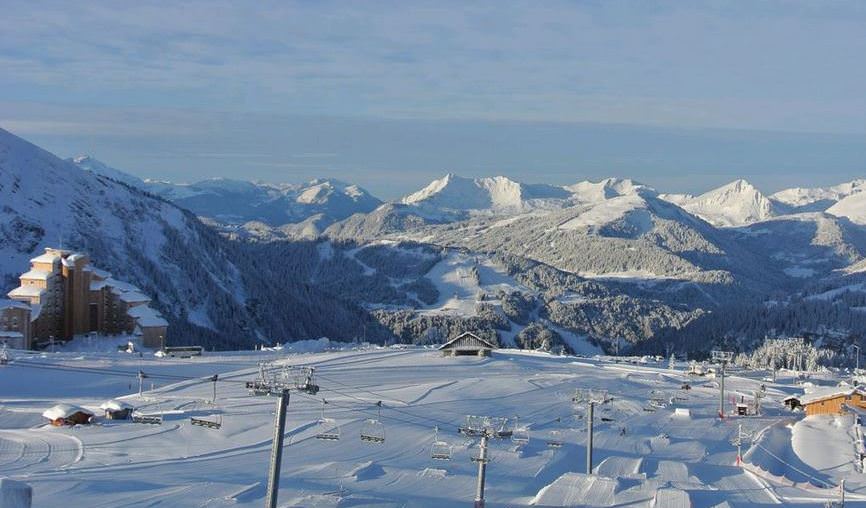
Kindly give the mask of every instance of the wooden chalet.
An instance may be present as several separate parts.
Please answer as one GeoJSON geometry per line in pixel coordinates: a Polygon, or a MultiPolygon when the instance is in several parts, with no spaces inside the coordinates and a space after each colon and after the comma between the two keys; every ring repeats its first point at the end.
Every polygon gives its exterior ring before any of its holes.
{"type": "Polygon", "coordinates": [[[465,332],[461,334],[445,343],[438,348],[443,354],[443,356],[490,356],[492,350],[497,349],[496,345],[487,340],[482,338],[471,332],[465,332]]]}
{"type": "Polygon", "coordinates": [[[131,419],[134,408],[129,403],[114,399],[104,402],[99,408],[104,411],[104,417],[109,420],[127,420],[131,419]]]}
{"type": "Polygon", "coordinates": [[[66,404],[59,404],[43,412],[42,416],[49,420],[52,425],[57,426],[84,424],[91,423],[94,416],[94,413],[80,407],[66,404]]]}
{"type": "Polygon", "coordinates": [[[866,409],[866,393],[858,387],[836,387],[813,390],[800,398],[799,402],[808,416],[822,414],[842,414],[847,413],[849,409],[866,409]]]}

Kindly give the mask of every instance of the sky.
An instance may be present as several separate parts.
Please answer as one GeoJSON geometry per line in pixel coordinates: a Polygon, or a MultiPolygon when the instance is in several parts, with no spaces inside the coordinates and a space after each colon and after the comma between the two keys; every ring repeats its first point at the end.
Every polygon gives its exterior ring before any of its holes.
{"type": "Polygon", "coordinates": [[[469,176],[505,175],[522,181],[566,184],[611,176],[630,177],[668,192],[698,192],[744,177],[768,192],[791,186],[827,185],[866,175],[866,2],[694,1],[528,1],[202,2],[56,2],[4,0],[0,34],[0,126],[65,157],[86,153],[137,176],[185,182],[214,177],[294,182],[328,176],[359,184],[386,200],[407,193],[448,172],[469,176]]]}

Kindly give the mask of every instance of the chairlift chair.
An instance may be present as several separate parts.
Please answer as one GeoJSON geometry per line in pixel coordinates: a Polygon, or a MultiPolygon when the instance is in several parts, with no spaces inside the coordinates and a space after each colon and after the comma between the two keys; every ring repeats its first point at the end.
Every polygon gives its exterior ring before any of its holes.
{"type": "Polygon", "coordinates": [[[562,447],[563,443],[561,431],[557,430],[551,430],[546,443],[548,447],[553,448],[558,448],[562,447]]]}
{"type": "Polygon", "coordinates": [[[512,432],[511,439],[513,443],[519,446],[525,445],[529,443],[529,439],[528,428],[525,426],[519,426],[519,420],[516,416],[514,422],[514,427],[512,432]]]}
{"type": "Polygon", "coordinates": [[[434,440],[431,447],[431,458],[435,460],[451,460],[452,452],[452,447],[447,442],[439,440],[438,435],[438,427],[434,427],[434,440]]]}
{"type": "Polygon", "coordinates": [[[384,425],[380,422],[382,402],[378,400],[377,405],[377,409],[378,413],[376,418],[367,419],[362,426],[360,435],[361,441],[379,444],[385,442],[385,432],[384,425]]]}
{"type": "MultiPolygon", "coordinates": [[[[218,430],[221,428],[223,422],[222,413],[217,407],[216,405],[213,405],[214,409],[206,416],[190,416],[190,424],[194,426],[202,427],[207,429],[218,430]]],[[[199,403],[199,407],[201,407],[201,403],[199,403]]]]}
{"type": "Polygon", "coordinates": [[[163,422],[163,414],[147,414],[141,413],[134,411],[131,418],[133,423],[155,425],[161,425],[163,422]]]}
{"type": "Polygon", "coordinates": [[[314,381],[315,367],[294,367],[294,384],[296,389],[315,396],[319,390],[319,386],[314,381]]]}
{"type": "Polygon", "coordinates": [[[334,419],[325,417],[325,406],[328,402],[324,399],[322,399],[322,404],[321,417],[318,422],[318,430],[315,436],[318,439],[332,441],[340,440],[340,427],[334,419]]]}

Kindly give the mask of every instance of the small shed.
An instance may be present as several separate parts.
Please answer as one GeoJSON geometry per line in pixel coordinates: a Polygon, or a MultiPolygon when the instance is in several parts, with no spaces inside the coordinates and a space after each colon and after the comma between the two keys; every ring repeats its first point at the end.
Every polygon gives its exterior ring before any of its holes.
{"type": "Polygon", "coordinates": [[[104,411],[105,418],[109,420],[126,420],[130,419],[134,408],[129,404],[123,401],[113,399],[103,403],[99,408],[104,411]]]}
{"type": "Polygon", "coordinates": [[[471,332],[464,332],[440,346],[439,350],[443,352],[443,356],[490,356],[492,350],[498,347],[489,341],[481,338],[471,332]]]}
{"type": "Polygon", "coordinates": [[[800,398],[800,403],[804,408],[807,416],[819,414],[843,414],[847,412],[848,408],[853,408],[866,409],[866,394],[860,388],[847,386],[848,387],[834,387],[816,388],[810,391],[800,398]]]}
{"type": "Polygon", "coordinates": [[[94,415],[92,412],[77,406],[66,404],[58,404],[43,412],[42,416],[49,420],[52,425],[57,426],[83,424],[91,423],[94,415]]]}
{"type": "Polygon", "coordinates": [[[792,395],[784,398],[783,401],[783,405],[789,409],[793,411],[801,407],[800,397],[792,395]]]}

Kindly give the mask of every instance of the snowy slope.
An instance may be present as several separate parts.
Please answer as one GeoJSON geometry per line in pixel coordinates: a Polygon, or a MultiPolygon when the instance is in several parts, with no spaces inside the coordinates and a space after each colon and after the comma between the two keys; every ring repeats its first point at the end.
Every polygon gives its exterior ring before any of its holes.
{"type": "Polygon", "coordinates": [[[80,155],[73,158],[66,159],[82,169],[100,175],[122,182],[128,185],[142,189],[146,187],[145,182],[139,178],[105,164],[89,155],[80,155]]]}
{"type": "MultiPolygon", "coordinates": [[[[276,352],[208,354],[196,360],[138,358],[130,355],[63,354],[18,358],[0,371],[0,471],[34,487],[36,506],[58,506],[70,499],[87,506],[253,507],[263,505],[273,426],[275,398],[249,396],[243,384],[257,376],[257,361],[275,360],[282,364],[315,366],[319,397],[293,391],[289,404],[278,506],[453,507],[472,505],[478,465],[470,461],[480,440],[456,433],[466,414],[501,416],[528,428],[529,442],[520,447],[509,439],[490,439],[485,495],[489,506],[764,506],[804,502],[813,507],[837,496],[838,488],[796,487],[764,479],[734,465],[735,449],[730,442],[742,422],[745,431],[756,431],[789,417],[780,400],[797,389],[789,376],[780,376],[779,384],[768,383],[763,417],[718,419],[718,390],[712,380],[685,376],[682,362],[672,371],[664,364],[631,365],[606,359],[563,357],[509,350],[496,351],[491,358],[444,358],[436,350],[386,348],[287,355],[276,352]],[[96,412],[104,401],[117,397],[147,413],[164,416],[161,426],[99,420],[99,425],[58,428],[45,425],[40,413],[55,403],[74,404],[96,412]],[[595,408],[593,476],[584,475],[586,409],[570,400],[576,388],[606,389],[612,400],[595,408]],[[359,439],[365,420],[377,417],[376,403],[381,400],[385,442],[374,444],[359,439]],[[319,440],[322,393],[329,400],[324,414],[340,426],[340,440],[319,440]],[[673,406],[690,410],[690,416],[676,417],[672,406],[653,410],[647,403],[652,396],[675,400],[673,406]],[[431,458],[434,428],[451,453],[451,461],[431,458]],[[140,399],[129,382],[140,369],[151,376],[140,399]],[[75,369],[75,383],[58,384],[52,377],[58,368],[75,369]],[[219,430],[190,425],[190,416],[221,422],[219,430]],[[201,381],[218,372],[217,402],[210,405],[212,383],[201,381]],[[546,445],[554,436],[563,443],[560,448],[546,445]],[[688,392],[679,389],[685,381],[693,387],[688,392]]],[[[834,483],[846,474],[849,500],[855,506],[864,498],[864,479],[850,470],[854,458],[849,436],[825,427],[814,427],[814,439],[832,441],[834,450],[844,451],[844,437],[850,452],[828,458],[848,467],[825,469],[806,454],[801,462],[780,450],[800,450],[801,432],[772,444],[759,441],[786,462],[772,468],[783,477],[797,478],[797,469],[834,483]]],[[[733,373],[727,378],[727,390],[736,397],[758,391],[763,373],[733,373]]]]}
{"type": "Polygon", "coordinates": [[[682,195],[671,195],[669,199],[683,208],[717,226],[738,226],[766,220],[778,214],[778,206],[747,181],[741,179],[695,197],[689,198],[682,195]]]}
{"type": "Polygon", "coordinates": [[[857,224],[866,225],[866,192],[859,192],[846,197],[842,199],[832,206],[827,209],[827,213],[835,216],[847,218],[857,224]]]}
{"type": "Polygon", "coordinates": [[[450,173],[444,177],[434,181],[424,188],[403,198],[400,203],[418,207],[428,211],[455,212],[519,213],[536,208],[559,208],[570,195],[564,188],[539,184],[525,184],[514,181],[502,176],[472,179],[460,177],[450,173]]]}
{"type": "Polygon", "coordinates": [[[169,340],[173,340],[172,329],[181,330],[177,325],[194,321],[218,335],[237,328],[230,325],[217,331],[220,313],[230,310],[244,316],[245,289],[237,269],[221,250],[213,247],[218,237],[189,214],[169,203],[149,196],[95,173],[84,171],[0,128],[0,247],[0,281],[4,293],[13,287],[16,277],[28,268],[29,260],[48,246],[63,246],[88,252],[95,265],[108,270],[121,279],[133,282],[153,298],[154,303],[171,322],[169,340]]]}
{"type": "Polygon", "coordinates": [[[789,188],[770,195],[770,199],[791,206],[794,210],[803,212],[814,211],[823,211],[843,199],[866,189],[866,179],[859,179],[829,187],[809,188],[789,188]]]}

